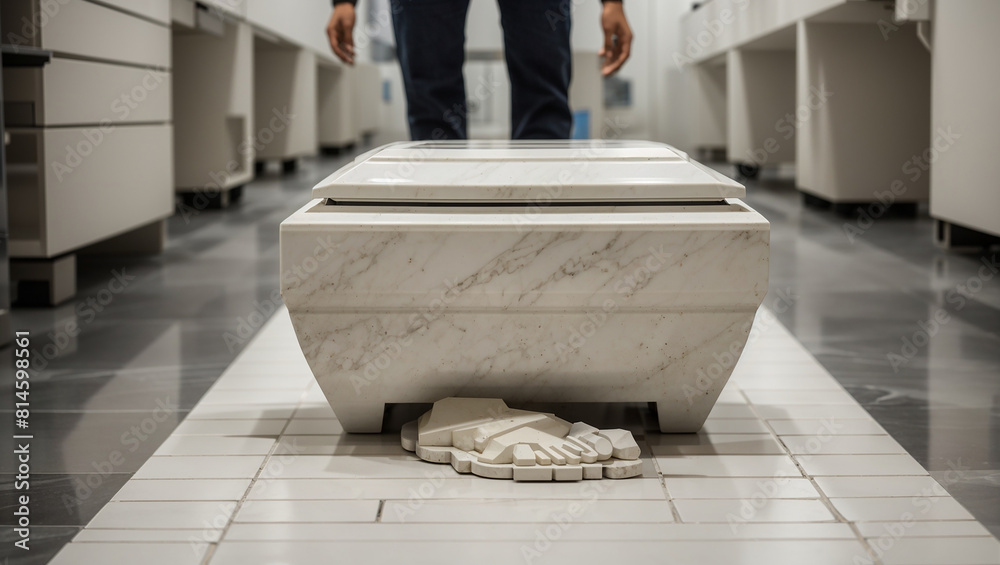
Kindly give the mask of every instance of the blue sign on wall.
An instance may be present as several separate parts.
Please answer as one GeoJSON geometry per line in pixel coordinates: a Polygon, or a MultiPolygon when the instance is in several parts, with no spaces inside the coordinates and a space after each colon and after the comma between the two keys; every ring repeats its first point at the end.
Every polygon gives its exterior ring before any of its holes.
{"type": "Polygon", "coordinates": [[[579,110],[574,112],[573,113],[573,125],[570,137],[572,139],[590,139],[590,114],[589,110],[579,110]]]}

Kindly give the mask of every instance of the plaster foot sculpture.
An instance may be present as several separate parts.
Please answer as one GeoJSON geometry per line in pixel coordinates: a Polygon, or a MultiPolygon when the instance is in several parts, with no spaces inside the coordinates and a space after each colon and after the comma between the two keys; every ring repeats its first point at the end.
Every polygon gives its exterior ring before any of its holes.
{"type": "Polygon", "coordinates": [[[619,429],[601,430],[581,422],[572,424],[551,414],[512,409],[499,399],[459,398],[452,397],[435,402],[433,408],[418,419],[403,426],[401,433],[402,447],[428,462],[449,463],[460,473],[472,473],[482,477],[526,481],[573,481],[605,478],[618,479],[639,476],[642,472],[639,447],[629,431],[619,429]]]}

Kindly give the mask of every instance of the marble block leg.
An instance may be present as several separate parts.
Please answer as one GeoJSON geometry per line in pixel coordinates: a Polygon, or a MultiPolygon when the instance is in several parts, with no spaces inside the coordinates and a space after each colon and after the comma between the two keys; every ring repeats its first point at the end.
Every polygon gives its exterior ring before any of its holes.
{"type": "Polygon", "coordinates": [[[701,414],[697,411],[686,410],[682,411],[678,410],[678,406],[676,401],[659,401],[655,403],[659,425],[661,433],[696,433],[701,429],[707,417],[708,413],[701,414]]]}
{"type": "Polygon", "coordinates": [[[331,402],[331,406],[337,418],[341,423],[345,431],[349,433],[380,433],[382,430],[383,418],[385,410],[385,404],[368,402],[363,403],[355,402],[331,402]]]}

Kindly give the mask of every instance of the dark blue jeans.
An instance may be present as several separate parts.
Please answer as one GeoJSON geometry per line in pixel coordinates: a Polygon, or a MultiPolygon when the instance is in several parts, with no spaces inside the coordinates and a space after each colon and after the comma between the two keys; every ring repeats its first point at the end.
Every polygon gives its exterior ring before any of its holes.
{"type": "MultiPolygon", "coordinates": [[[[462,67],[464,62],[465,25],[470,0],[391,0],[394,30],[407,100],[407,109],[411,139],[467,139],[467,102],[462,67]]],[[[513,139],[564,139],[569,137],[573,118],[567,101],[571,74],[570,21],[569,0],[498,0],[504,36],[505,53],[511,86],[511,130],[513,139]]]]}

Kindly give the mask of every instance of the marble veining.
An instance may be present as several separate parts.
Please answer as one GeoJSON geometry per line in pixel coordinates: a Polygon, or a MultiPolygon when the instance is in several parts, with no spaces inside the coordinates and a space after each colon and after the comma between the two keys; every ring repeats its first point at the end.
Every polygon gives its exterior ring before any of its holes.
{"type": "MultiPolygon", "coordinates": [[[[769,224],[757,213],[734,198],[692,206],[687,200],[635,206],[606,204],[569,206],[559,202],[538,211],[528,205],[422,206],[389,202],[362,206],[340,205],[317,198],[281,224],[282,293],[307,360],[338,417],[348,431],[379,432],[384,403],[431,402],[450,396],[478,396],[516,400],[657,402],[662,431],[696,431],[701,426],[737,361],[767,287],[769,224]]],[[[713,194],[715,177],[703,184],[684,185],[683,193],[713,194]]],[[[524,163],[495,160],[490,163],[510,174],[524,163]]],[[[674,187],[665,181],[658,195],[666,197],[674,187]]],[[[674,159],[670,162],[697,169],[689,160],[674,159]]],[[[483,186],[477,177],[464,180],[474,188],[483,186]]],[[[446,172],[449,166],[423,164],[446,172]]]]}

